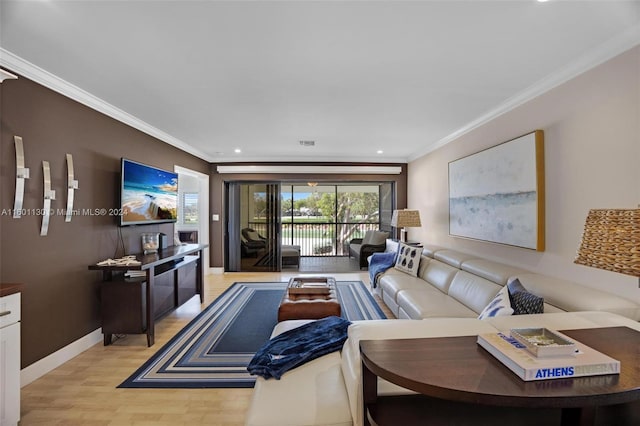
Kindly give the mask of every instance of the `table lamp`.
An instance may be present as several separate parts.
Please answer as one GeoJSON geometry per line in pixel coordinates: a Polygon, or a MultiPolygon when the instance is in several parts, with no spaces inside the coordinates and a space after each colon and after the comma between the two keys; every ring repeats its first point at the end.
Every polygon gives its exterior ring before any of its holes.
{"type": "Polygon", "coordinates": [[[405,209],[403,210],[394,210],[392,215],[391,226],[398,228],[401,228],[401,235],[400,242],[406,242],[406,227],[421,227],[420,215],[419,210],[413,210],[405,209]]]}
{"type": "Polygon", "coordinates": [[[596,268],[638,277],[640,286],[640,209],[594,209],[589,211],[585,224],[582,238],[575,263],[596,268]]]}

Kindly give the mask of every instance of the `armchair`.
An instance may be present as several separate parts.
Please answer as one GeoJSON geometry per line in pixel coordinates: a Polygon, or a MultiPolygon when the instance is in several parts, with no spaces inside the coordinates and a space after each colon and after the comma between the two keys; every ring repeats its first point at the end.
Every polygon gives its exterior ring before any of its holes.
{"type": "Polygon", "coordinates": [[[257,253],[262,250],[266,248],[266,238],[258,234],[258,232],[251,228],[243,228],[241,231],[241,245],[242,253],[243,257],[249,256],[257,253]]]}
{"type": "Polygon", "coordinates": [[[359,264],[360,268],[367,267],[368,263],[367,258],[376,252],[384,252],[386,247],[386,239],[389,238],[389,233],[385,231],[366,231],[364,238],[355,238],[350,240],[348,249],[349,257],[353,257],[359,260],[359,264]]]}

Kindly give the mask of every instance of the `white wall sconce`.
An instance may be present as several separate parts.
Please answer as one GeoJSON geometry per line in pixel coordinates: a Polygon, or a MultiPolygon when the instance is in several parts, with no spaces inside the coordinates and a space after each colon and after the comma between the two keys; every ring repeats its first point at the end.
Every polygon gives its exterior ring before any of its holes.
{"type": "Polygon", "coordinates": [[[74,196],[74,192],[78,187],[78,180],[74,179],[74,175],[73,158],[71,154],[66,154],[67,168],[67,207],[66,211],[65,222],[70,222],[72,217],[73,212],[74,196]]]}
{"type": "Polygon", "coordinates": [[[51,201],[56,199],[55,190],[52,190],[51,187],[50,166],[48,161],[43,161],[42,164],[43,169],[44,191],[43,190],[44,195],[42,215],[42,222],[40,236],[46,236],[48,233],[48,228],[50,219],[51,207],[51,201]]]}
{"type": "Polygon", "coordinates": [[[15,149],[16,155],[16,182],[14,203],[13,218],[20,218],[22,214],[24,195],[25,179],[29,179],[30,176],[29,169],[25,167],[24,150],[22,137],[18,136],[14,136],[15,149]]]}

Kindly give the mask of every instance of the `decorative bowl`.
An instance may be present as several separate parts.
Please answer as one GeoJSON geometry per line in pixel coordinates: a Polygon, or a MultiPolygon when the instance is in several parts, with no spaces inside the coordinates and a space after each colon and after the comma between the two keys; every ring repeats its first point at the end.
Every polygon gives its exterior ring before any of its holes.
{"type": "Polygon", "coordinates": [[[510,329],[511,336],[526,347],[527,350],[537,357],[570,356],[575,354],[576,346],[574,342],[552,331],[545,328],[522,328],[520,329],[510,329]]]}

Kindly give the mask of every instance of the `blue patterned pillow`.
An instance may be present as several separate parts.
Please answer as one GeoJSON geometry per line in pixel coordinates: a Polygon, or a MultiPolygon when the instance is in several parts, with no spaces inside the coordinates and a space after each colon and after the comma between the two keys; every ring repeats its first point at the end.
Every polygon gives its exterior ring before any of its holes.
{"type": "Polygon", "coordinates": [[[514,311],[511,306],[507,287],[505,286],[498,292],[494,298],[483,310],[477,318],[481,320],[498,316],[508,316],[512,315],[514,311]]]}
{"type": "Polygon", "coordinates": [[[412,276],[417,276],[420,261],[422,252],[422,247],[411,246],[403,243],[399,243],[398,252],[395,265],[395,268],[412,276]]]}
{"type": "Polygon", "coordinates": [[[536,314],[543,313],[544,307],[544,299],[528,292],[517,278],[507,284],[508,291],[511,304],[514,310],[514,315],[529,314],[536,314]]]}

